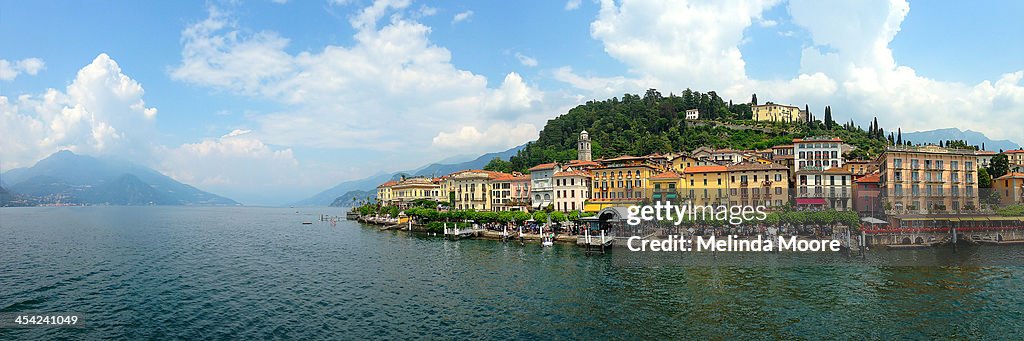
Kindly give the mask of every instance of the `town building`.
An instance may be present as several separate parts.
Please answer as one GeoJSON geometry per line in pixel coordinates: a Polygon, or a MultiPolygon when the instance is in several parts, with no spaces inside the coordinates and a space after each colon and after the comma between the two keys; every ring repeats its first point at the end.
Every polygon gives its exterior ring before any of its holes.
{"type": "Polygon", "coordinates": [[[555,163],[545,163],[533,167],[528,170],[530,171],[531,185],[530,192],[532,196],[531,206],[535,209],[542,209],[554,203],[553,182],[553,178],[555,173],[562,169],[555,163]]]}
{"type": "Polygon", "coordinates": [[[530,184],[530,177],[517,173],[512,174],[502,173],[498,173],[490,180],[491,200],[491,210],[496,211],[528,211],[530,207],[530,198],[529,194],[530,184]]]}
{"type": "Polygon", "coordinates": [[[700,115],[699,110],[699,109],[694,108],[696,109],[689,109],[685,111],[685,119],[688,120],[698,120],[700,115]]]}
{"type": "Polygon", "coordinates": [[[1024,149],[1018,149],[1016,150],[1010,150],[1003,152],[1007,157],[1008,161],[1009,171],[1014,172],[1024,172],[1024,149]]]}
{"type": "Polygon", "coordinates": [[[377,200],[378,204],[385,205],[389,204],[393,197],[392,186],[396,185],[398,181],[391,180],[380,184],[382,185],[377,186],[377,200]]]}
{"type": "Polygon", "coordinates": [[[388,200],[389,204],[402,207],[406,207],[411,203],[418,200],[429,200],[441,202],[447,201],[447,197],[446,193],[442,192],[441,185],[432,178],[415,177],[402,179],[391,186],[391,198],[388,200]]]}
{"type": "Polygon", "coordinates": [[[853,160],[845,160],[843,166],[845,168],[853,175],[854,179],[856,179],[867,174],[873,173],[878,171],[878,166],[874,161],[868,160],[864,160],[857,159],[853,160]]]}
{"type": "Polygon", "coordinates": [[[790,169],[794,169],[794,161],[795,157],[793,153],[794,151],[794,145],[783,145],[781,146],[775,146],[771,148],[773,155],[771,159],[773,163],[777,163],[790,169]]]}
{"type": "Polygon", "coordinates": [[[836,167],[842,167],[844,163],[842,153],[842,140],[838,138],[820,137],[801,138],[793,139],[795,159],[794,173],[802,169],[810,169],[825,170],[836,167]]]}
{"type": "Polygon", "coordinates": [[[977,166],[986,168],[990,166],[991,160],[993,156],[997,155],[999,154],[993,151],[978,150],[974,153],[977,157],[977,166]]]}
{"type": "Polygon", "coordinates": [[[681,192],[683,188],[682,185],[682,176],[678,173],[674,171],[667,171],[655,175],[650,178],[653,188],[651,197],[653,202],[670,202],[674,204],[680,204],[682,196],[681,192]]]}
{"type": "Polygon", "coordinates": [[[974,211],[980,208],[977,178],[977,160],[974,150],[949,149],[937,146],[929,145],[917,147],[899,146],[890,146],[880,155],[877,162],[880,168],[879,186],[881,191],[883,208],[891,215],[897,214],[958,213],[974,211]]]}
{"type": "Polygon", "coordinates": [[[727,166],[728,178],[727,186],[729,193],[729,206],[762,206],[770,208],[780,208],[789,203],[789,168],[776,164],[751,163],[727,166]]]}
{"type": "Polygon", "coordinates": [[[587,207],[587,211],[612,206],[625,206],[639,204],[651,198],[652,186],[648,179],[652,176],[660,173],[664,170],[649,158],[645,157],[624,156],[617,158],[600,160],[604,167],[592,169],[592,198],[589,202],[594,204],[587,207]]]}
{"type": "Polygon", "coordinates": [[[853,210],[852,186],[853,185],[852,174],[844,168],[840,167],[829,168],[823,170],[817,167],[806,167],[796,172],[796,187],[797,193],[795,202],[797,209],[809,209],[813,210],[832,209],[840,211],[853,210]]]}
{"type": "Polygon", "coordinates": [[[585,202],[590,198],[591,192],[591,174],[579,170],[557,171],[553,176],[553,184],[554,209],[559,211],[566,212],[575,211],[584,209],[585,202]]]}
{"type": "Polygon", "coordinates": [[[999,203],[1002,205],[1017,205],[1024,204],[1024,173],[1013,172],[1002,176],[993,180],[992,185],[992,189],[999,197],[999,203]]]}
{"type": "Polygon", "coordinates": [[[785,105],[769,102],[762,105],[755,105],[751,107],[753,119],[757,121],[784,122],[805,122],[807,119],[807,113],[795,106],[785,105]]]}
{"type": "Polygon", "coordinates": [[[501,173],[482,170],[468,170],[454,173],[451,176],[455,193],[455,198],[454,209],[464,210],[491,211],[493,206],[490,199],[492,180],[496,179],[501,173]]]}
{"type": "Polygon", "coordinates": [[[880,175],[877,171],[859,177],[854,180],[853,192],[854,200],[854,209],[863,217],[872,217],[879,218],[885,215],[881,205],[880,180],[880,175]]]}
{"type": "Polygon", "coordinates": [[[699,159],[691,155],[683,153],[677,153],[672,156],[669,166],[669,168],[678,174],[682,174],[686,167],[699,166],[720,165],[708,159],[699,159]]]}
{"type": "Polygon", "coordinates": [[[689,202],[693,205],[701,206],[710,205],[716,206],[728,204],[728,186],[727,182],[728,170],[726,166],[694,166],[685,168],[683,175],[684,194],[689,202]]]}

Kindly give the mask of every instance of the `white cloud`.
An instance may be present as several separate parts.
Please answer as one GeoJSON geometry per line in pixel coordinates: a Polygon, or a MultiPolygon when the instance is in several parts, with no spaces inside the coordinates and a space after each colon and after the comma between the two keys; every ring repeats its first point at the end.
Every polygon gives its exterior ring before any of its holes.
{"type": "MultiPolygon", "coordinates": [[[[78,71],[76,77],[64,91],[49,88],[44,94],[32,95],[23,95],[13,100],[5,96],[0,96],[1,131],[0,140],[4,146],[4,169],[26,166],[49,154],[61,149],[94,154],[116,154],[128,157],[144,155],[150,145],[148,140],[154,130],[153,122],[158,110],[147,106],[143,100],[144,90],[140,84],[123,73],[119,65],[106,54],[100,54],[89,64],[78,71]]],[[[43,67],[41,62],[20,66],[28,73],[36,72],[43,67]]]]}
{"type": "MultiPolygon", "coordinates": [[[[248,33],[226,13],[211,8],[210,17],[183,30],[182,63],[171,70],[171,76],[180,81],[280,103],[285,108],[277,112],[254,115],[253,132],[268,144],[301,147],[380,150],[382,161],[397,169],[396,160],[414,165],[450,155],[448,151],[432,148],[434,137],[461,124],[485,129],[493,125],[542,124],[565,98],[557,97],[545,102],[544,93],[515,73],[508,73],[500,84],[491,84],[486,77],[456,67],[451,61],[451,52],[429,41],[430,28],[406,16],[417,11],[408,8],[408,2],[379,1],[360,11],[350,22],[356,30],[352,46],[329,45],[317,51],[288,52],[289,40],[273,32],[259,31],[248,33]]],[[[491,152],[488,145],[472,145],[465,152],[491,152]]],[[[508,147],[526,142],[508,141],[508,147]]]]}
{"type": "Polygon", "coordinates": [[[441,132],[433,138],[432,144],[436,147],[454,151],[475,150],[471,146],[481,145],[494,150],[505,149],[537,138],[538,128],[531,124],[511,124],[499,123],[491,125],[481,132],[477,127],[463,125],[450,132],[441,132]]]}
{"type": "MultiPolygon", "coordinates": [[[[991,125],[993,117],[1010,122],[1024,122],[1024,85],[1021,81],[1022,70],[1009,70],[997,80],[971,85],[932,79],[919,75],[909,66],[897,64],[889,46],[910,8],[905,0],[881,0],[837,3],[806,0],[788,1],[792,22],[806,30],[811,39],[802,53],[799,73],[789,80],[762,80],[750,78],[745,71],[746,62],[738,47],[745,42],[744,30],[755,22],[763,26],[774,26],[778,22],[763,19],[764,12],[778,3],[774,0],[740,0],[716,2],[686,1],[622,1],[602,0],[600,13],[591,25],[591,35],[603,43],[606,53],[628,66],[628,74],[608,77],[577,75],[569,66],[557,69],[554,77],[598,98],[629,92],[640,92],[651,87],[666,91],[678,91],[688,87],[703,91],[714,90],[724,97],[745,100],[755,91],[760,99],[801,105],[807,103],[818,113],[826,103],[842,117],[864,122],[876,115],[884,126],[923,130],[953,126],[986,132],[993,138],[1024,140],[1024,131],[1019,124],[991,125]]],[[[787,30],[782,36],[804,36],[787,30]]]]}
{"type": "Polygon", "coordinates": [[[45,68],[45,63],[40,58],[27,58],[19,61],[11,62],[5,59],[0,59],[0,81],[13,81],[19,74],[24,73],[30,75],[36,75],[37,73],[45,68]]]}
{"type": "Polygon", "coordinates": [[[774,20],[766,19],[762,19],[758,21],[759,25],[763,27],[774,27],[778,25],[778,22],[774,20]]]}
{"type": "Polygon", "coordinates": [[[453,16],[452,23],[456,23],[464,21],[468,19],[474,14],[472,10],[466,10],[468,11],[460,12],[453,16]]]}
{"type": "Polygon", "coordinates": [[[175,179],[206,190],[235,199],[242,198],[248,204],[262,204],[279,203],[297,198],[279,198],[280,193],[290,193],[295,196],[296,189],[310,189],[324,184],[302,167],[290,148],[274,148],[264,143],[248,130],[235,130],[218,138],[208,138],[196,143],[187,143],[174,148],[160,147],[158,151],[162,158],[156,168],[160,171],[175,179]]]}
{"type": "Polygon", "coordinates": [[[582,0],[568,0],[563,8],[567,11],[571,11],[580,8],[582,0]]]}
{"type": "Polygon", "coordinates": [[[514,55],[521,64],[525,66],[531,67],[535,67],[538,65],[538,61],[534,58],[525,55],[517,51],[514,55]]]}

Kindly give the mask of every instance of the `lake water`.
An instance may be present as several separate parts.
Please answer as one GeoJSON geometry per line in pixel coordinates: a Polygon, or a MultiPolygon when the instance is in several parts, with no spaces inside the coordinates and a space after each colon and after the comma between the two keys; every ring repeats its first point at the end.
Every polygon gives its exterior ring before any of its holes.
{"type": "MultiPolygon", "coordinates": [[[[316,221],[320,213],[343,215],[343,209],[136,207],[74,207],[66,208],[0,208],[0,312],[76,312],[84,314],[84,328],[0,328],[0,339],[107,338],[130,339],[360,339],[453,338],[457,339],[676,338],[911,338],[1024,339],[1024,266],[961,267],[868,265],[854,262],[817,265],[781,260],[777,266],[630,266],[622,259],[636,256],[621,248],[605,255],[587,255],[573,245],[557,245],[551,248],[477,240],[445,241],[437,237],[388,232],[343,221],[334,226],[316,221]]],[[[1023,247],[989,247],[975,252],[975,256],[1024,257],[1023,247]]],[[[947,250],[901,251],[939,256],[947,250]]]]}

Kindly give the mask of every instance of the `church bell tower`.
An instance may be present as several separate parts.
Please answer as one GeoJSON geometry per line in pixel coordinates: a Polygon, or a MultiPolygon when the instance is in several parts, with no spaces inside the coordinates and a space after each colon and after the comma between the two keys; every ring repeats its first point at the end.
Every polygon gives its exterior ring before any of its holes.
{"type": "Polygon", "coordinates": [[[591,146],[591,142],[587,131],[583,130],[580,134],[578,144],[578,155],[577,159],[581,161],[592,161],[591,146]]]}

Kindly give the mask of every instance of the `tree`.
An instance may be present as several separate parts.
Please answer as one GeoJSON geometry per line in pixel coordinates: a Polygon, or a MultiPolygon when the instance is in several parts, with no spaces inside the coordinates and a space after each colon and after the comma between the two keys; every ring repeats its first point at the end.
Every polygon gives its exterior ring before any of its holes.
{"type": "Polygon", "coordinates": [[[756,93],[754,94],[752,94],[751,102],[751,106],[755,106],[759,104],[758,103],[756,93]]]}
{"type": "Polygon", "coordinates": [[[503,160],[499,157],[494,157],[486,166],[485,164],[484,170],[499,172],[508,173],[512,172],[513,166],[511,162],[503,160]]]}
{"type": "Polygon", "coordinates": [[[978,169],[978,188],[992,188],[992,181],[993,177],[990,174],[986,168],[982,167],[978,169]]]}
{"type": "Polygon", "coordinates": [[[903,143],[901,132],[901,128],[898,128],[896,140],[896,145],[902,145],[903,143]]]}
{"type": "Polygon", "coordinates": [[[834,121],[833,120],[831,111],[830,106],[826,106],[824,110],[824,120],[825,128],[828,130],[832,130],[834,125],[834,121]]]}
{"type": "Polygon", "coordinates": [[[1008,158],[1006,154],[998,154],[992,157],[988,171],[993,178],[998,178],[1008,173],[1009,171],[1009,167],[1008,158]]]}

